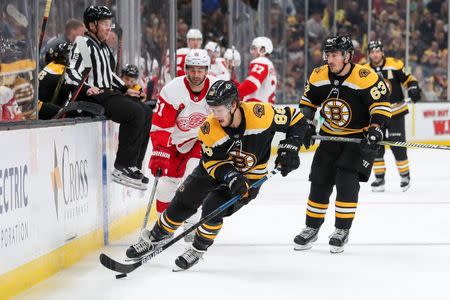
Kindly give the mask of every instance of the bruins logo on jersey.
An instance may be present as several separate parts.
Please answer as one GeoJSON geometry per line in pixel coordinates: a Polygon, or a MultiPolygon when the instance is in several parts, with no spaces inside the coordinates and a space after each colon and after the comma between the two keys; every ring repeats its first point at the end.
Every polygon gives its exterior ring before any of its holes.
{"type": "Polygon", "coordinates": [[[242,151],[240,151],[237,149],[232,149],[229,153],[232,158],[233,162],[233,164],[238,171],[242,173],[244,173],[248,171],[256,165],[257,160],[255,155],[251,153],[242,151]]]}
{"type": "Polygon", "coordinates": [[[265,113],[264,106],[260,104],[256,104],[255,106],[254,104],[253,110],[254,114],[259,118],[261,118],[265,113]]]}
{"type": "Polygon", "coordinates": [[[327,120],[340,127],[345,127],[350,123],[352,115],[350,105],[345,101],[341,99],[336,98],[332,98],[324,102],[322,110],[327,120]]]}
{"type": "Polygon", "coordinates": [[[367,77],[370,73],[370,71],[368,69],[362,68],[359,71],[359,76],[362,78],[367,77]]]}
{"type": "Polygon", "coordinates": [[[207,135],[205,134],[209,134],[210,130],[210,123],[206,121],[206,122],[203,123],[200,128],[203,133],[203,134],[207,135]]]}

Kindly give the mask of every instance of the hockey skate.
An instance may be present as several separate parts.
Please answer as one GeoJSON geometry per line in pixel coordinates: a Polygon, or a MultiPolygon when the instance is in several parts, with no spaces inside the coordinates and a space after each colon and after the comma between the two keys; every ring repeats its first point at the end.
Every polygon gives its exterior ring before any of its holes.
{"type": "Polygon", "coordinates": [[[374,182],[372,182],[371,187],[373,192],[384,192],[385,190],[385,182],[384,178],[376,178],[374,182]]]}
{"type": "Polygon", "coordinates": [[[162,239],[156,240],[152,235],[150,230],[144,229],[141,233],[141,237],[138,242],[129,247],[126,252],[127,257],[133,260],[138,260],[144,256],[152,252],[166,243],[170,239],[171,235],[165,235],[162,239]]]}
{"type": "Polygon", "coordinates": [[[174,268],[173,271],[175,272],[187,270],[199,262],[202,258],[206,251],[204,250],[199,250],[192,246],[191,246],[180,256],[175,260],[175,263],[178,268],[174,268]]]}
{"type": "Polygon", "coordinates": [[[314,242],[317,241],[319,229],[309,227],[306,227],[295,237],[294,241],[295,245],[294,246],[294,250],[298,250],[298,251],[311,249],[314,242]]]}
{"type": "Polygon", "coordinates": [[[404,192],[410,188],[410,176],[408,175],[406,176],[401,176],[401,179],[400,186],[403,192],[404,192]]]}
{"type": "Polygon", "coordinates": [[[349,233],[349,229],[340,229],[336,228],[334,232],[329,236],[330,240],[329,239],[330,251],[332,253],[340,253],[344,251],[345,244],[348,242],[349,233]]]}
{"type": "Polygon", "coordinates": [[[144,176],[141,172],[137,167],[122,167],[116,166],[112,173],[112,180],[117,183],[137,189],[142,190],[146,190],[148,186],[144,182],[144,176]]]}

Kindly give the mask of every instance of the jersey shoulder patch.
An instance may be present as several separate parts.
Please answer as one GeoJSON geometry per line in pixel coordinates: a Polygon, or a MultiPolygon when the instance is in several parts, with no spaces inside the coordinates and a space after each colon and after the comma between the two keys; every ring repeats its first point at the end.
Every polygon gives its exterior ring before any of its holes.
{"type": "Polygon", "coordinates": [[[356,64],[352,72],[349,77],[345,80],[345,83],[349,86],[355,89],[366,89],[372,86],[378,81],[379,77],[377,73],[372,69],[370,67],[366,67],[362,65],[356,64]]]}
{"type": "Polygon", "coordinates": [[[321,83],[326,82],[330,83],[329,82],[328,70],[328,66],[327,65],[323,65],[314,69],[313,70],[310,76],[309,82],[313,85],[321,85],[321,83]]]}
{"type": "Polygon", "coordinates": [[[393,69],[398,70],[402,70],[404,66],[404,64],[401,60],[391,57],[387,57],[385,63],[384,67],[393,69]]]}
{"type": "Polygon", "coordinates": [[[246,123],[246,130],[261,129],[263,130],[268,128],[271,126],[274,116],[274,111],[273,106],[269,103],[247,102],[242,102],[241,106],[244,112],[246,123]]]}
{"type": "Polygon", "coordinates": [[[210,114],[201,126],[200,125],[199,132],[199,140],[204,144],[209,147],[214,147],[223,143],[229,138],[227,134],[223,129],[218,121],[210,114]]]}

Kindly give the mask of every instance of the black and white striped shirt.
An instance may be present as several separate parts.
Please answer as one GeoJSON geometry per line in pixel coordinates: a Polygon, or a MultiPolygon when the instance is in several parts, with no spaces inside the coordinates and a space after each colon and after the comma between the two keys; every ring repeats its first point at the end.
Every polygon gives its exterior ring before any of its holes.
{"type": "MultiPolygon", "coordinates": [[[[83,38],[85,38],[92,64],[92,69],[89,73],[89,76],[82,90],[85,94],[90,87],[96,87],[100,89],[110,89],[115,88],[124,93],[128,90],[125,84],[118,75],[114,73],[115,61],[112,51],[104,42],[100,42],[97,40],[86,34],[83,38]]],[[[75,43],[70,55],[70,64],[66,72],[65,78],[66,82],[71,89],[74,89],[80,85],[82,80],[82,74],[85,68],[81,54],[79,49],[75,43]]]]}

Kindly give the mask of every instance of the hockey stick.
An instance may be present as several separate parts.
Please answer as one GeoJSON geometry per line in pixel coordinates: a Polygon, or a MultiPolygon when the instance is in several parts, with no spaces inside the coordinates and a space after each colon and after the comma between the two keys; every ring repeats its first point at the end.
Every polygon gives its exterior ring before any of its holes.
{"type": "Polygon", "coordinates": [[[115,73],[119,75],[119,73],[121,70],[122,59],[123,47],[123,29],[119,26],[121,25],[117,25],[117,29],[116,31],[118,42],[117,59],[115,73]]]}
{"type": "MultiPolygon", "coordinates": [[[[108,269],[121,273],[115,276],[117,278],[127,277],[125,275],[135,270],[152,259],[160,253],[167,249],[203,224],[207,222],[215,217],[229,207],[234,204],[241,199],[242,195],[237,195],[232,198],[225,203],[209,214],[201,219],[196,223],[162,246],[158,248],[154,251],[144,256],[138,261],[134,263],[128,264],[124,264],[116,261],[111,258],[105,254],[101,253],[99,258],[101,264],[108,269]]],[[[271,177],[279,172],[279,169],[274,169],[266,175],[254,183],[252,184],[250,188],[255,188],[260,186],[271,177]]]]}
{"type": "Polygon", "coordinates": [[[147,207],[146,213],[144,219],[141,229],[141,231],[145,229],[147,225],[150,213],[150,212],[154,199],[158,183],[159,180],[162,174],[162,170],[160,169],[158,169],[155,178],[151,193],[147,207]]]}
{"type": "Polygon", "coordinates": [[[84,68],[82,75],[81,81],[75,92],[73,93],[72,97],[68,100],[60,111],[53,119],[57,119],[61,117],[64,117],[65,113],[63,112],[64,108],[64,107],[68,105],[68,103],[75,101],[89,76],[89,74],[92,68],[92,63],[87,44],[85,38],[82,36],[77,36],[75,40],[75,44],[76,44],[79,50],[83,60],[84,68]]]}
{"type": "Polygon", "coordinates": [[[47,22],[51,8],[52,0],[47,0],[46,3],[43,19],[39,39],[38,48],[40,52],[41,50],[43,41],[45,33],[47,22]]]}
{"type": "MultiPolygon", "coordinates": [[[[415,143],[396,141],[398,142],[392,141],[382,141],[377,143],[380,145],[386,145],[396,147],[412,148],[423,149],[431,149],[450,150],[449,146],[433,144],[415,143]]],[[[360,143],[362,139],[358,138],[337,137],[335,136],[327,136],[313,135],[313,139],[322,140],[326,141],[341,142],[360,143]]]]}

